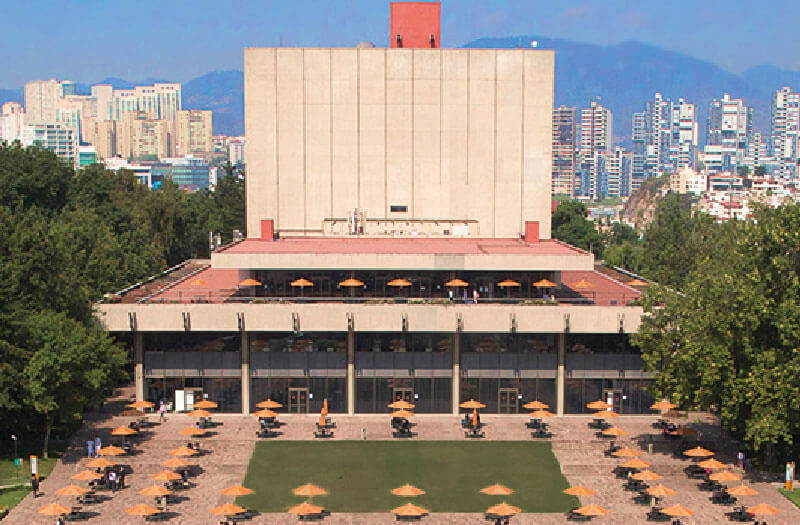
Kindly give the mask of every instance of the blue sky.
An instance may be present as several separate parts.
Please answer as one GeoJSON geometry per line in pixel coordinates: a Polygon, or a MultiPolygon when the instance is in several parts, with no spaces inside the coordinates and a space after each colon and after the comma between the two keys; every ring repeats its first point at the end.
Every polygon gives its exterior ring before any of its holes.
{"type": "MultiPolygon", "coordinates": [[[[242,69],[242,49],[248,46],[271,45],[312,46],[349,46],[366,39],[387,46],[389,2],[384,0],[154,0],[2,0],[0,15],[0,87],[16,87],[33,78],[58,78],[90,83],[111,76],[135,80],[151,77],[184,81],[213,70],[242,69]]],[[[733,0],[630,0],[579,1],[533,0],[443,0],[443,46],[459,46],[477,37],[534,34],[606,45],[634,39],[711,61],[728,71],[739,72],[753,65],[772,64],[789,69],[800,69],[799,1],[769,0],[763,4],[733,0]]]]}

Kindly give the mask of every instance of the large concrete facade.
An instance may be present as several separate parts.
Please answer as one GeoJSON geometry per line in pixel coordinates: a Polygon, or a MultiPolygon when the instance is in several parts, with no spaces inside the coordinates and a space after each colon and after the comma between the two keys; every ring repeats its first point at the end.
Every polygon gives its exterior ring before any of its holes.
{"type": "Polygon", "coordinates": [[[326,220],[348,218],[356,212],[364,217],[396,220],[475,221],[478,225],[460,234],[481,237],[519,237],[526,221],[538,221],[540,238],[550,238],[551,133],[554,57],[552,51],[475,49],[337,49],[255,48],[245,50],[245,107],[247,148],[247,237],[261,237],[261,220],[274,219],[276,232],[291,235],[322,235],[326,220]]]}

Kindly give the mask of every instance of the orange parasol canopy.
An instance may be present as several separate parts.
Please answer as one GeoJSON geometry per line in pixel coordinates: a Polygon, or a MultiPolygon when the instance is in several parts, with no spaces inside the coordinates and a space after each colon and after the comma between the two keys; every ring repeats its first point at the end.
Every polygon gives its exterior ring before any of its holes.
{"type": "Polygon", "coordinates": [[[428,513],[427,509],[420,507],[411,503],[405,504],[390,511],[398,516],[407,516],[411,517],[416,516],[422,516],[428,513]]]}
{"type": "Polygon", "coordinates": [[[403,400],[399,400],[394,402],[387,405],[389,408],[398,409],[409,410],[415,408],[415,405],[409,402],[403,400]]]}
{"type": "Polygon", "coordinates": [[[617,413],[612,410],[602,410],[595,413],[594,416],[598,418],[615,418],[620,416],[621,415],[617,413]]]}
{"type": "Polygon", "coordinates": [[[624,436],[629,434],[629,432],[617,427],[612,427],[602,431],[602,434],[606,436],[624,436]]]}
{"type": "Polygon", "coordinates": [[[200,408],[196,408],[196,409],[191,411],[187,413],[187,415],[195,417],[211,417],[212,413],[204,409],[200,408]]]}
{"type": "Polygon", "coordinates": [[[173,493],[172,491],[161,486],[155,485],[148,487],[138,491],[138,494],[148,496],[164,496],[169,495],[173,493]]]}
{"type": "Polygon", "coordinates": [[[280,408],[284,405],[276,401],[269,399],[266,400],[258,403],[255,405],[259,408],[264,408],[271,409],[280,408]]]}
{"type": "Polygon", "coordinates": [[[513,494],[513,490],[501,484],[495,484],[484,488],[479,491],[482,493],[488,495],[497,496],[501,496],[513,494]]]}
{"type": "Polygon", "coordinates": [[[570,286],[575,289],[589,289],[594,288],[594,285],[584,279],[581,280],[571,284],[573,285],[570,286]]]}
{"type": "Polygon", "coordinates": [[[357,287],[364,286],[363,282],[357,279],[352,278],[348,278],[338,283],[339,286],[348,287],[357,287]]]}
{"type": "Polygon", "coordinates": [[[216,507],[209,510],[213,515],[234,515],[246,512],[246,509],[240,506],[228,503],[216,507]]]}
{"type": "Polygon", "coordinates": [[[307,515],[320,514],[324,510],[323,507],[314,505],[305,502],[291,507],[288,511],[289,513],[301,516],[307,515]]]}
{"type": "Polygon", "coordinates": [[[112,430],[111,435],[118,436],[122,436],[133,435],[139,432],[134,429],[124,426],[120,426],[112,430]]]}
{"type": "Polygon", "coordinates": [[[520,513],[521,509],[518,507],[510,505],[506,503],[501,503],[490,507],[486,510],[486,514],[489,514],[502,517],[511,516],[520,513]]]}
{"type": "Polygon", "coordinates": [[[578,486],[571,487],[562,491],[564,493],[569,495],[578,496],[589,496],[597,494],[597,491],[581,485],[576,485],[578,486]]]}
{"type": "Polygon", "coordinates": [[[594,410],[607,410],[613,408],[611,405],[602,400],[598,400],[586,404],[587,408],[594,410]]]}
{"type": "Polygon", "coordinates": [[[499,287],[519,287],[520,283],[514,280],[508,279],[507,279],[497,283],[498,288],[499,287]]]}
{"type": "Polygon", "coordinates": [[[625,462],[621,466],[625,468],[636,469],[645,469],[651,466],[649,463],[638,458],[635,458],[625,462]]]}
{"type": "Polygon", "coordinates": [[[186,427],[178,432],[179,434],[187,436],[198,436],[205,435],[206,431],[195,427],[186,427]]]}
{"type": "Polygon", "coordinates": [[[628,448],[622,448],[612,452],[612,455],[619,457],[636,457],[642,454],[634,449],[628,448]]]}
{"type": "Polygon", "coordinates": [[[209,286],[210,283],[201,278],[197,278],[190,281],[189,280],[189,285],[194,287],[198,287],[209,286]]]}
{"type": "Polygon", "coordinates": [[[699,446],[698,446],[685,451],[684,450],[684,455],[690,457],[709,457],[714,455],[714,452],[711,451],[699,446]]]}
{"type": "Polygon", "coordinates": [[[78,486],[72,485],[68,485],[56,491],[56,495],[67,496],[79,496],[89,492],[89,490],[78,486]]]}
{"type": "Polygon", "coordinates": [[[758,495],[759,493],[758,491],[750,487],[743,485],[739,485],[739,486],[727,489],[727,492],[732,495],[739,496],[747,496],[758,495]]]}
{"type": "Polygon", "coordinates": [[[475,409],[484,408],[486,405],[477,401],[473,399],[470,400],[465,402],[464,402],[459,405],[461,408],[470,409],[475,409]]]}
{"type": "Polygon", "coordinates": [[[218,407],[218,403],[212,401],[207,399],[204,399],[200,401],[193,404],[194,409],[209,409],[209,408],[213,409],[218,407]]]}
{"type": "Polygon", "coordinates": [[[191,465],[191,464],[177,457],[172,458],[168,459],[161,462],[161,465],[171,468],[187,467],[191,465]]]}
{"type": "Polygon", "coordinates": [[[327,416],[329,412],[328,407],[328,401],[326,397],[323,402],[323,406],[321,412],[321,413],[323,416],[327,416]]]}
{"type": "Polygon", "coordinates": [[[181,447],[171,450],[170,454],[174,456],[193,456],[199,454],[199,451],[186,447],[181,447]]]}
{"type": "Polygon", "coordinates": [[[151,479],[158,481],[169,481],[181,479],[181,475],[167,470],[165,470],[151,475],[151,479]]]}
{"type": "Polygon", "coordinates": [[[532,418],[540,418],[553,417],[556,415],[546,410],[535,410],[537,411],[530,412],[528,415],[532,418]]]}
{"type": "Polygon", "coordinates": [[[405,279],[399,278],[390,281],[386,283],[388,285],[386,286],[400,287],[411,286],[413,283],[405,279]]]}
{"type": "Polygon", "coordinates": [[[628,286],[637,287],[643,287],[648,286],[649,283],[648,283],[637,278],[626,283],[628,286]]]}
{"type": "Polygon", "coordinates": [[[465,287],[469,285],[469,283],[458,278],[447,281],[444,286],[453,287],[465,287]]]}
{"type": "Polygon", "coordinates": [[[97,468],[103,468],[112,467],[116,465],[116,463],[102,457],[98,457],[86,463],[86,467],[97,468]]]}
{"type": "Polygon", "coordinates": [[[696,435],[697,431],[693,429],[686,427],[682,427],[670,432],[671,435],[680,436],[696,435]]]}
{"type": "Polygon", "coordinates": [[[677,494],[677,492],[663,485],[656,485],[658,486],[651,487],[647,489],[647,493],[652,496],[658,497],[662,497],[669,496],[677,494]]]}
{"type": "Polygon", "coordinates": [[[533,401],[523,404],[523,408],[530,410],[543,410],[551,408],[548,404],[535,400],[537,401],[533,401]]]}
{"type": "Polygon", "coordinates": [[[780,513],[780,510],[775,507],[768,504],[763,503],[758,505],[746,508],[746,511],[751,514],[758,515],[774,515],[780,513]]]}
{"type": "Polygon", "coordinates": [[[52,503],[40,508],[37,512],[40,514],[55,516],[63,514],[67,514],[71,512],[71,508],[56,503],[52,503]]]}
{"type": "Polygon", "coordinates": [[[405,497],[412,497],[421,495],[426,493],[425,491],[414,486],[409,484],[406,484],[402,486],[391,490],[391,492],[393,495],[405,497]]]}
{"type": "Polygon", "coordinates": [[[146,516],[154,514],[161,512],[158,508],[145,504],[139,504],[135,506],[127,509],[126,508],[126,513],[131,515],[146,516]]]}
{"type": "Polygon", "coordinates": [[[221,490],[220,493],[227,496],[242,496],[252,494],[254,493],[254,491],[241,485],[234,485],[221,490]]]}
{"type": "Polygon", "coordinates": [[[395,418],[407,418],[414,417],[414,413],[410,411],[406,410],[398,410],[391,413],[391,416],[395,418]]]}
{"type": "Polygon", "coordinates": [[[727,467],[725,464],[713,458],[712,458],[699,462],[698,465],[703,468],[715,470],[718,469],[723,469],[727,467]]]}
{"type": "Polygon", "coordinates": [[[92,471],[84,470],[70,477],[70,479],[82,481],[89,481],[99,479],[103,477],[102,475],[92,471]]]}
{"type": "Polygon", "coordinates": [[[126,406],[130,408],[140,409],[145,408],[151,408],[155,405],[151,402],[147,401],[137,401],[126,405],[126,406]]]}
{"type": "Polygon", "coordinates": [[[597,505],[592,504],[586,505],[575,510],[574,512],[586,516],[604,516],[609,514],[609,511],[606,509],[597,505]]]}
{"type": "Polygon", "coordinates": [[[127,409],[119,413],[120,416],[127,417],[140,417],[145,415],[146,414],[142,411],[137,409],[127,409]]]}
{"type": "Polygon", "coordinates": [[[263,409],[253,413],[253,416],[261,418],[274,418],[278,416],[279,415],[275,412],[269,409],[263,409]]]}
{"type": "Polygon", "coordinates": [[[292,491],[294,495],[301,496],[305,496],[309,497],[314,496],[327,495],[328,493],[326,490],[320,487],[313,484],[307,483],[296,488],[292,491]]]}
{"type": "Polygon", "coordinates": [[[103,456],[117,456],[126,454],[126,451],[122,448],[111,445],[111,446],[102,447],[97,453],[103,456]]]}
{"type": "Polygon", "coordinates": [[[709,479],[720,482],[729,481],[736,481],[741,480],[741,475],[728,471],[723,471],[715,473],[709,475],[709,479]]]}
{"type": "Polygon", "coordinates": [[[554,284],[553,282],[546,279],[542,279],[534,283],[533,286],[534,286],[538,288],[551,288],[557,286],[555,282],[554,284]]]}
{"type": "Polygon", "coordinates": [[[294,287],[309,287],[313,286],[313,282],[308,280],[304,278],[300,278],[291,282],[290,285],[294,287]]]}
{"type": "Polygon", "coordinates": [[[326,424],[326,417],[324,412],[322,412],[321,411],[320,416],[319,426],[324,427],[326,424]]]}
{"type": "Polygon", "coordinates": [[[687,508],[681,505],[672,505],[665,508],[661,510],[662,513],[672,517],[689,517],[695,514],[694,512],[687,508]]]}
{"type": "Polygon", "coordinates": [[[649,409],[656,410],[670,410],[678,406],[666,400],[662,400],[652,404],[649,409]]]}
{"type": "Polygon", "coordinates": [[[478,424],[478,418],[477,409],[473,409],[473,412],[471,418],[471,422],[473,426],[477,426],[478,424]]]}
{"type": "Polygon", "coordinates": [[[243,280],[238,283],[239,286],[259,286],[263,284],[259,281],[251,278],[248,278],[243,280]]]}
{"type": "Polygon", "coordinates": [[[631,478],[641,481],[654,481],[659,480],[663,478],[663,476],[649,470],[645,470],[631,475],[631,478]]]}

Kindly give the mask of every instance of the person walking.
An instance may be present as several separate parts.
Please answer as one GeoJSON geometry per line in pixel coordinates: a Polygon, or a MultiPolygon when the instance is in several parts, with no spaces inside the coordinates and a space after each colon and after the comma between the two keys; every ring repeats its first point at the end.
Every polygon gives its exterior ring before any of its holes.
{"type": "Polygon", "coordinates": [[[448,292],[448,296],[450,301],[453,302],[454,300],[454,293],[452,289],[451,288],[448,292]]]}
{"type": "Polygon", "coordinates": [[[32,490],[34,497],[35,498],[39,496],[39,480],[37,475],[32,473],[31,478],[31,484],[32,490]]]}
{"type": "Polygon", "coordinates": [[[166,418],[165,419],[166,409],[166,405],[164,401],[165,400],[161,400],[159,407],[159,418],[160,422],[164,422],[166,418]]]}
{"type": "Polygon", "coordinates": [[[87,457],[91,458],[94,457],[94,440],[90,438],[90,439],[87,440],[87,457]]]}
{"type": "Polygon", "coordinates": [[[115,471],[111,470],[108,475],[109,484],[112,491],[114,494],[117,490],[117,475],[115,471]]]}
{"type": "Polygon", "coordinates": [[[96,458],[99,454],[102,447],[101,437],[97,436],[94,441],[95,448],[94,453],[94,454],[96,458]]]}
{"type": "Polygon", "coordinates": [[[473,290],[473,296],[474,304],[478,304],[478,302],[480,295],[477,289],[473,290]]]}

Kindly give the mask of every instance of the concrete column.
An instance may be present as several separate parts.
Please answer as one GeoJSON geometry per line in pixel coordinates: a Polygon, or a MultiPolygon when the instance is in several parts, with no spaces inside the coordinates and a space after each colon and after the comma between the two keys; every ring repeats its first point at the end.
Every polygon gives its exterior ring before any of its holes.
{"type": "Polygon", "coordinates": [[[557,335],[557,354],[558,352],[556,387],[557,407],[557,416],[564,416],[565,390],[565,363],[566,341],[566,332],[562,332],[557,335]]]}
{"type": "Polygon", "coordinates": [[[143,357],[144,353],[143,346],[143,338],[142,333],[138,331],[133,331],[134,373],[134,377],[136,397],[136,401],[144,401],[144,370],[143,357]]]}
{"type": "Polygon", "coordinates": [[[452,350],[453,354],[452,377],[452,411],[453,415],[459,415],[460,391],[460,331],[456,331],[453,336],[453,341],[452,350]]]}
{"type": "Polygon", "coordinates": [[[355,370],[354,366],[355,348],[355,335],[353,330],[349,328],[347,335],[347,374],[346,379],[347,389],[347,411],[348,415],[354,415],[355,411],[355,370]]]}
{"type": "Polygon", "coordinates": [[[250,415],[250,358],[248,333],[245,331],[240,332],[241,338],[241,386],[242,408],[242,415],[250,415]]]}

